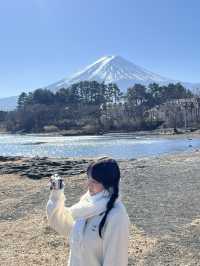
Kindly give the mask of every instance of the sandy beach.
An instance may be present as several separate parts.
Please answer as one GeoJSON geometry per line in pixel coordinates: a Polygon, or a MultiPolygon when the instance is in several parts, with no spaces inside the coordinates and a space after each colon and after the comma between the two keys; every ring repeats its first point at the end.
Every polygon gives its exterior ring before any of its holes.
{"type": "MultiPolygon", "coordinates": [[[[129,253],[129,265],[174,266],[186,266],[200,265],[200,152],[195,151],[191,152],[133,160],[119,161],[122,175],[121,188],[121,193],[131,220],[131,229],[129,253]]],[[[69,249],[68,242],[48,227],[45,210],[49,195],[48,180],[47,176],[49,165],[46,166],[46,174],[40,179],[31,176],[21,175],[18,165],[26,165],[27,158],[17,158],[13,160],[1,158],[0,195],[0,265],[21,265],[41,265],[46,266],[67,265],[69,249]],[[15,170],[9,173],[4,171],[13,165],[15,170]]],[[[89,161],[77,161],[72,165],[77,169],[73,173],[73,167],[66,171],[65,184],[66,205],[69,206],[77,201],[86,188],[86,177],[84,171],[89,161]]]]}

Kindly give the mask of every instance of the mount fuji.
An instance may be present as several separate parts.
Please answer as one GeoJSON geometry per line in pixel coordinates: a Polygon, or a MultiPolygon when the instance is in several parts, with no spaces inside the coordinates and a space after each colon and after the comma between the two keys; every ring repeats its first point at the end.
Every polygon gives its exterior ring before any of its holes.
{"type": "MultiPolygon", "coordinates": [[[[137,83],[147,86],[151,83],[157,83],[160,85],[166,85],[170,83],[175,83],[179,82],[188,89],[192,89],[200,87],[200,84],[191,83],[187,82],[182,82],[178,80],[170,79],[154,73],[139,66],[127,60],[120,56],[110,55],[112,56],[106,56],[101,58],[92,64],[86,67],[82,70],[76,73],[69,77],[44,87],[46,89],[48,89],[54,92],[58,91],[61,88],[66,88],[75,83],[86,80],[89,81],[95,80],[95,81],[107,83],[116,83],[124,93],[128,87],[132,86],[137,83]]],[[[17,104],[17,97],[10,97],[6,98],[0,99],[0,110],[11,110],[16,108],[17,104]]]]}
{"type": "Polygon", "coordinates": [[[88,66],[81,71],[76,73],[68,78],[61,80],[46,87],[46,88],[51,90],[56,91],[61,88],[65,88],[70,86],[71,84],[86,80],[90,81],[94,80],[99,82],[112,83],[116,83],[122,91],[125,91],[129,86],[133,86],[136,82],[144,85],[148,85],[151,83],[155,82],[161,85],[167,84],[171,82],[175,83],[179,81],[173,80],[159,75],[145,69],[125,59],[120,56],[106,56],[101,58],[92,64],[88,66]]]}

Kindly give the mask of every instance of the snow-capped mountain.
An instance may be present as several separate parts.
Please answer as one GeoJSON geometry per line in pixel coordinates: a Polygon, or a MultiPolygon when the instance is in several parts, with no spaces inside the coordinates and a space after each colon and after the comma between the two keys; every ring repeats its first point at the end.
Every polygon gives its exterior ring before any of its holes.
{"type": "Polygon", "coordinates": [[[17,106],[17,102],[18,96],[10,96],[12,97],[1,98],[0,101],[0,111],[9,111],[14,110],[17,106]]]}
{"type": "MultiPolygon", "coordinates": [[[[166,85],[170,83],[175,83],[179,82],[183,84],[187,88],[192,89],[196,88],[200,88],[200,84],[196,84],[187,82],[182,82],[178,80],[175,80],[161,76],[143,68],[125,59],[120,56],[106,56],[101,58],[92,64],[80,71],[67,78],[65,78],[46,87],[45,88],[55,92],[61,88],[66,88],[74,83],[82,81],[89,80],[87,81],[95,80],[99,82],[112,83],[116,83],[122,91],[125,91],[129,86],[133,86],[136,82],[147,86],[151,83],[155,82],[161,85],[166,85]]],[[[17,97],[10,97],[6,98],[0,99],[0,110],[8,110],[15,109],[17,105],[17,97]]]]}
{"type": "Polygon", "coordinates": [[[171,82],[178,82],[177,80],[173,80],[159,75],[145,69],[119,56],[107,56],[101,58],[92,64],[88,66],[81,71],[76,73],[69,78],[63,79],[46,87],[47,88],[54,91],[64,87],[67,87],[74,83],[86,80],[95,80],[99,82],[112,83],[116,83],[123,91],[127,89],[127,87],[132,86],[136,83],[139,83],[144,85],[148,85],[154,82],[161,84],[167,84],[171,82]]]}

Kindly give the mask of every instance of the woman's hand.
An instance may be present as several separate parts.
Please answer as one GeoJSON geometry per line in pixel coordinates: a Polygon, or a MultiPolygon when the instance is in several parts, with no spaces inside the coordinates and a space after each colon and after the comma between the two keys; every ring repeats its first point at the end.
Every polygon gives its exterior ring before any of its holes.
{"type": "Polygon", "coordinates": [[[64,188],[64,183],[63,178],[58,175],[59,174],[55,174],[51,176],[50,179],[50,183],[49,181],[50,186],[50,190],[59,190],[64,188]]]}

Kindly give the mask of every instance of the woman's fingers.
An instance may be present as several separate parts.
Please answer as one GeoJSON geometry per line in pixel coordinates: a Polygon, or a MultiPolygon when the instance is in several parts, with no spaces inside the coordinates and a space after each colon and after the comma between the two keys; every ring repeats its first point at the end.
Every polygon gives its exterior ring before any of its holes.
{"type": "Polygon", "coordinates": [[[55,189],[55,183],[53,179],[52,178],[51,176],[49,179],[49,182],[50,190],[55,189]]]}

